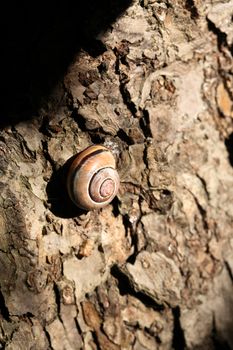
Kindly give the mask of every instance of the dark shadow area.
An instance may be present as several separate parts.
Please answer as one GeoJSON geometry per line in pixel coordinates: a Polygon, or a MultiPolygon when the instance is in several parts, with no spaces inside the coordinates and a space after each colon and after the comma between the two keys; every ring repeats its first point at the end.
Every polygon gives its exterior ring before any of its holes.
{"type": "Polygon", "coordinates": [[[49,95],[57,83],[61,81],[69,65],[77,53],[82,49],[86,50],[89,54],[95,57],[104,52],[105,48],[101,41],[96,39],[97,34],[105,31],[127,8],[132,0],[116,0],[60,1],[55,0],[35,2],[25,1],[11,1],[5,2],[1,9],[1,32],[1,94],[0,127],[13,124],[23,120],[29,119],[36,115],[38,109],[49,95]]]}
{"type": "Polygon", "coordinates": [[[229,156],[229,160],[232,167],[233,165],[233,133],[231,133],[227,139],[225,141],[225,145],[227,149],[229,156]]]}
{"type": "Polygon", "coordinates": [[[53,172],[46,189],[48,201],[49,208],[53,214],[59,217],[64,218],[70,218],[77,217],[87,212],[81,209],[80,209],[73,203],[68,194],[66,181],[69,168],[73,160],[76,155],[72,156],[59,170],[53,172]]]}
{"type": "Polygon", "coordinates": [[[227,46],[227,42],[226,38],[227,38],[226,34],[222,32],[219,28],[215,27],[217,26],[207,18],[207,22],[209,31],[210,31],[216,35],[217,39],[218,47],[218,49],[221,53],[222,49],[222,46],[227,46]]]}
{"type": "MultiPolygon", "coordinates": [[[[214,318],[213,323],[212,335],[211,338],[212,338],[215,349],[216,350],[230,350],[232,349],[230,345],[226,340],[227,339],[223,339],[223,337],[217,332],[215,319],[214,318]]],[[[226,330],[226,333],[230,335],[231,333],[232,335],[232,329],[228,329],[230,330],[226,330]]]]}
{"type": "Polygon", "coordinates": [[[115,278],[116,278],[118,282],[118,286],[120,294],[121,295],[127,295],[127,294],[131,295],[135,297],[148,307],[150,307],[155,310],[158,311],[164,310],[164,306],[156,303],[153,298],[143,292],[139,291],[135,291],[127,275],[116,265],[114,265],[111,269],[111,275],[115,278]]]}
{"type": "Polygon", "coordinates": [[[190,12],[191,19],[193,19],[194,20],[199,18],[199,16],[197,8],[195,4],[194,0],[186,0],[185,5],[186,9],[190,12]]]}
{"type": "Polygon", "coordinates": [[[5,320],[9,321],[10,317],[9,319],[9,312],[6,306],[4,298],[2,293],[0,289],[0,314],[5,320]]]}
{"type": "Polygon", "coordinates": [[[180,323],[180,309],[178,306],[172,309],[172,311],[174,320],[173,337],[173,343],[172,341],[173,349],[175,350],[179,350],[186,349],[185,339],[183,330],[180,323]]]}

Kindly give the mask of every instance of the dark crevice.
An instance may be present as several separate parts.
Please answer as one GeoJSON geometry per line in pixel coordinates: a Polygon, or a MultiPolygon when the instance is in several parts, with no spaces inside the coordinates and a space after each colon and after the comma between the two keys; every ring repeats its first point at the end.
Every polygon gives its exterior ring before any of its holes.
{"type": "Polygon", "coordinates": [[[225,145],[228,152],[229,160],[230,163],[233,168],[233,133],[231,133],[227,139],[225,141],[225,145]]]}
{"type": "Polygon", "coordinates": [[[6,306],[4,297],[0,289],[0,312],[4,319],[9,322],[10,321],[9,312],[7,306],[6,306]]]}
{"type": "Polygon", "coordinates": [[[121,93],[122,98],[129,111],[131,112],[132,116],[136,116],[135,115],[137,111],[134,103],[132,102],[131,97],[129,93],[126,88],[125,83],[125,82],[120,81],[120,85],[119,89],[121,93]]]}
{"type": "Polygon", "coordinates": [[[97,336],[96,332],[92,332],[93,339],[96,346],[97,350],[103,350],[100,343],[99,342],[98,336],[97,336]]]}
{"type": "Polygon", "coordinates": [[[88,132],[92,143],[95,144],[103,144],[105,140],[106,136],[106,135],[101,133],[98,131],[90,131],[88,132]]]}
{"type": "Polygon", "coordinates": [[[132,244],[133,248],[134,246],[134,250],[133,254],[129,256],[126,262],[132,264],[134,264],[137,256],[139,252],[138,251],[138,235],[136,234],[132,234],[131,236],[132,244]]]}
{"type": "Polygon", "coordinates": [[[74,320],[77,330],[79,334],[83,341],[83,332],[81,328],[77,319],[77,317],[75,317],[74,320]]]}
{"type": "Polygon", "coordinates": [[[186,0],[186,1],[185,5],[187,10],[189,11],[191,15],[191,19],[195,20],[196,19],[199,17],[198,11],[196,6],[195,5],[194,0],[186,0]]]}
{"type": "MultiPolygon", "coordinates": [[[[143,161],[146,167],[147,169],[148,167],[148,155],[147,157],[148,151],[148,145],[149,147],[148,143],[148,139],[147,142],[147,143],[144,148],[143,153],[143,161]]],[[[149,181],[148,177],[147,176],[147,181],[149,181]]]]}
{"type": "Polygon", "coordinates": [[[120,129],[117,133],[117,135],[121,140],[122,141],[128,145],[131,145],[135,143],[134,140],[129,137],[123,129],[120,129]]]}
{"type": "Polygon", "coordinates": [[[225,263],[226,269],[229,275],[232,282],[233,282],[233,273],[231,268],[228,262],[225,261],[225,263]]]}
{"type": "Polygon", "coordinates": [[[180,323],[180,309],[178,306],[172,309],[174,321],[173,336],[173,343],[172,341],[173,349],[176,350],[182,350],[186,349],[185,339],[183,330],[180,323]]]}
{"type": "Polygon", "coordinates": [[[196,175],[201,182],[205,192],[208,200],[210,200],[210,196],[208,191],[206,182],[200,175],[196,174],[196,175]]]}
{"type": "Polygon", "coordinates": [[[196,199],[195,199],[197,206],[201,215],[203,226],[203,227],[206,231],[207,232],[209,228],[208,225],[207,215],[206,210],[205,211],[196,199]]]}
{"type": "Polygon", "coordinates": [[[52,350],[54,350],[54,348],[53,348],[49,332],[47,331],[45,327],[43,329],[47,340],[49,345],[49,349],[52,350]]]}
{"type": "Polygon", "coordinates": [[[5,349],[7,345],[7,342],[6,342],[1,339],[0,342],[0,349],[5,349]]]}
{"type": "MultiPolygon", "coordinates": [[[[226,340],[222,339],[222,338],[218,333],[216,328],[216,324],[215,317],[213,317],[213,325],[211,337],[213,342],[214,348],[214,350],[232,350],[232,347],[228,344],[226,340]]],[[[231,329],[229,333],[232,334],[232,330],[231,329]]]]}
{"type": "Polygon", "coordinates": [[[129,228],[131,232],[131,244],[134,249],[133,252],[128,258],[126,262],[132,264],[132,265],[135,263],[137,255],[139,254],[138,246],[139,246],[137,230],[138,223],[140,222],[140,218],[138,219],[136,224],[134,228],[133,227],[129,220],[128,216],[124,216],[123,219],[124,226],[129,228]]]}
{"type": "Polygon", "coordinates": [[[155,302],[153,298],[146,294],[142,292],[139,292],[135,291],[128,277],[121,271],[119,267],[115,265],[115,266],[112,267],[111,272],[112,276],[117,279],[119,291],[121,295],[128,295],[128,294],[133,296],[140,300],[143,304],[155,310],[160,311],[164,309],[163,305],[161,305],[155,302]]]}
{"type": "Polygon", "coordinates": [[[143,114],[141,118],[140,119],[139,123],[145,137],[146,138],[152,138],[152,134],[150,128],[150,124],[149,115],[148,111],[144,109],[142,112],[143,112],[143,114]]]}
{"type": "Polygon", "coordinates": [[[71,117],[74,119],[81,131],[86,132],[87,130],[86,125],[86,121],[84,117],[82,115],[78,114],[76,110],[72,113],[71,117]]]}
{"type": "Polygon", "coordinates": [[[120,215],[119,206],[120,203],[118,198],[116,196],[111,203],[113,207],[113,213],[114,217],[118,217],[120,215]]]}
{"type": "Polygon", "coordinates": [[[54,288],[53,288],[54,290],[55,300],[57,307],[57,313],[60,319],[60,301],[61,303],[60,299],[60,295],[59,290],[56,284],[54,282],[54,288]]]}
{"type": "Polygon", "coordinates": [[[227,46],[227,42],[226,38],[227,38],[226,34],[222,32],[219,28],[216,27],[214,23],[207,18],[208,28],[211,32],[215,34],[217,38],[218,48],[219,51],[221,51],[222,46],[227,46]]]}
{"type": "Polygon", "coordinates": [[[150,337],[154,337],[157,343],[158,344],[162,344],[162,341],[158,334],[157,335],[155,330],[151,328],[145,327],[144,330],[145,334],[148,334],[150,337]]]}

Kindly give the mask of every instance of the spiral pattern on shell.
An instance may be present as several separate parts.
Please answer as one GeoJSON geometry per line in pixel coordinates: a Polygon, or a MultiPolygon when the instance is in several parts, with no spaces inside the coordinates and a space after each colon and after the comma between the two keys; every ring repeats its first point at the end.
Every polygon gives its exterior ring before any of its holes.
{"type": "Polygon", "coordinates": [[[80,152],[74,159],[68,171],[67,186],[69,195],[73,202],[80,208],[87,210],[97,209],[105,206],[110,203],[117,193],[118,191],[120,181],[119,176],[116,170],[116,165],[114,156],[106,147],[99,145],[93,145],[80,152]]]}

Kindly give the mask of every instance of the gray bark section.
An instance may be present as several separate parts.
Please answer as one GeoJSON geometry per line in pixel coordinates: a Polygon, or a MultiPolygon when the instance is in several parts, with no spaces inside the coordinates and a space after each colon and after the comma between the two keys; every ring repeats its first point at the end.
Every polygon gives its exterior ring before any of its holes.
{"type": "Polygon", "coordinates": [[[64,84],[57,87],[45,108],[41,109],[39,118],[7,128],[1,132],[0,147],[1,188],[0,205],[0,347],[8,349],[109,349],[200,349],[233,348],[233,295],[232,291],[233,261],[233,173],[232,164],[233,102],[233,63],[232,59],[233,31],[233,1],[165,1],[145,0],[134,2],[109,30],[98,37],[106,48],[104,53],[94,57],[84,51],[79,53],[64,78],[64,84]],[[116,155],[121,181],[121,186],[117,199],[103,210],[86,213],[77,211],[69,201],[65,190],[64,165],[68,159],[91,143],[104,143],[116,155]]]}

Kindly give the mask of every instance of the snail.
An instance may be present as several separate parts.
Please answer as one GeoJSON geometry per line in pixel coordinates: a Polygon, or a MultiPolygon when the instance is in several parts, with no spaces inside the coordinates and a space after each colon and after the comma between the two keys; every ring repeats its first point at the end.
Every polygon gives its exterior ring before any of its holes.
{"type": "Polygon", "coordinates": [[[119,176],[116,169],[116,163],[113,154],[105,147],[101,145],[92,145],[82,151],[75,156],[73,162],[72,162],[68,171],[67,184],[68,192],[71,199],[78,207],[85,210],[89,210],[101,208],[110,203],[117,193],[120,183],[119,176]]]}

